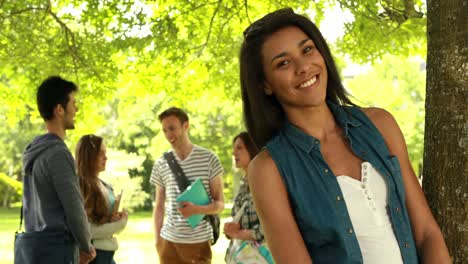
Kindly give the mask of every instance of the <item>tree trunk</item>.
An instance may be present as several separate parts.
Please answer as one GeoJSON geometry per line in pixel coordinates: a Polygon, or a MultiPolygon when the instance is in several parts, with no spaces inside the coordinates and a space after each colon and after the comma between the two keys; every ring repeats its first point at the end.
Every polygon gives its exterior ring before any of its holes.
{"type": "Polygon", "coordinates": [[[467,19],[468,9],[468,0],[427,0],[428,38],[426,110],[425,129],[425,144],[423,174],[423,188],[433,213],[441,228],[454,263],[462,263],[468,260],[468,139],[468,27],[467,19]]]}

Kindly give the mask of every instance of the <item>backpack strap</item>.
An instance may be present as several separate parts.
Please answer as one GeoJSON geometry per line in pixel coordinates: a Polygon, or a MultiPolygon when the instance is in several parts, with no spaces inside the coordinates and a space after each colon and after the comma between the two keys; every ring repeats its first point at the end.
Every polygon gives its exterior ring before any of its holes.
{"type": "Polygon", "coordinates": [[[186,190],[190,185],[191,184],[184,172],[177,161],[176,160],[174,156],[174,153],[169,151],[164,153],[164,157],[166,160],[171,170],[174,175],[180,191],[182,192],[186,190]]]}
{"type": "Polygon", "coordinates": [[[23,204],[22,204],[20,212],[20,223],[19,228],[16,232],[16,233],[20,233],[22,230],[23,214],[23,204]]]}

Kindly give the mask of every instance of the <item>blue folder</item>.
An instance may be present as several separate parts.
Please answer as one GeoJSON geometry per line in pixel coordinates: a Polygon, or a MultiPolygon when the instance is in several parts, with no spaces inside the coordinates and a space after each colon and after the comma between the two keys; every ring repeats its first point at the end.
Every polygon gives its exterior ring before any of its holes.
{"type": "MultiPolygon", "coordinates": [[[[200,179],[198,179],[190,185],[185,191],[176,198],[176,202],[183,202],[185,201],[190,202],[196,205],[208,205],[211,201],[200,179]]],[[[197,214],[190,216],[187,220],[191,227],[194,228],[201,222],[205,215],[203,214],[197,214]]]]}

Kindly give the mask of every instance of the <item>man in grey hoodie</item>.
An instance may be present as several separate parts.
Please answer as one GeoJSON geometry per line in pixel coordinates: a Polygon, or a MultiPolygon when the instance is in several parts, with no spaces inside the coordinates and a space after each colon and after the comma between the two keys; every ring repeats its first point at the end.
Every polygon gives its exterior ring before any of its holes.
{"type": "Polygon", "coordinates": [[[79,263],[87,263],[95,257],[95,251],[90,242],[90,233],[75,168],[75,162],[69,150],[63,141],[67,129],[74,129],[74,122],[75,114],[78,110],[76,106],[75,95],[78,89],[75,84],[54,75],[45,80],[39,87],[37,93],[37,102],[40,114],[45,121],[47,133],[37,137],[27,146],[23,156],[24,185],[23,209],[26,233],[23,233],[23,239],[18,239],[15,248],[15,263],[79,263]]]}

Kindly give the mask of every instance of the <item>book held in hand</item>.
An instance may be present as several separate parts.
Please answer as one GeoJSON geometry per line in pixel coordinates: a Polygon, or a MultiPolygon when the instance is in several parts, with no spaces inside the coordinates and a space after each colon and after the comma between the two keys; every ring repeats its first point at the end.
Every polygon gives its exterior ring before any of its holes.
{"type": "MultiPolygon", "coordinates": [[[[196,205],[208,205],[211,201],[206,190],[205,189],[200,179],[198,179],[190,185],[185,191],[176,198],[176,202],[190,202],[196,205]]],[[[201,221],[205,215],[203,214],[196,214],[187,218],[189,225],[194,229],[201,221]]]]}
{"type": "Polygon", "coordinates": [[[120,193],[118,196],[116,196],[114,204],[112,210],[112,214],[115,214],[119,212],[119,208],[121,203],[123,191],[122,189],[120,193]]]}

